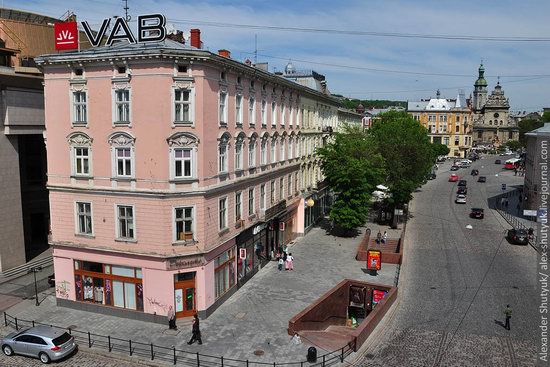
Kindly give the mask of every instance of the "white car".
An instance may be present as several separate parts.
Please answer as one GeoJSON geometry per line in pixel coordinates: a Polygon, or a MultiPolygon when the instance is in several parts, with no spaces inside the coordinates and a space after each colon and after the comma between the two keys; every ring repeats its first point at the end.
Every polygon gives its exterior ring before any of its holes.
{"type": "Polygon", "coordinates": [[[466,195],[460,194],[456,196],[455,203],[460,204],[466,204],[466,195]]]}

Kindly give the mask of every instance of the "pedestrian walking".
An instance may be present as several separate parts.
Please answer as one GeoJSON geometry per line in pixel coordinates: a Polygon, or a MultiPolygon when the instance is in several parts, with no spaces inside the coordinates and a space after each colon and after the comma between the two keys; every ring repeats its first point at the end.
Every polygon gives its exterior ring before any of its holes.
{"type": "Polygon", "coordinates": [[[278,270],[281,271],[282,271],[284,263],[284,261],[282,257],[279,257],[278,264],[278,270]]]}
{"type": "Polygon", "coordinates": [[[199,324],[199,319],[197,313],[195,313],[192,325],[192,337],[188,343],[186,343],[190,345],[197,341],[199,345],[203,345],[202,344],[201,334],[199,324]]]}
{"type": "Polygon", "coordinates": [[[170,330],[177,330],[175,312],[172,306],[169,306],[168,312],[167,315],[169,327],[170,330]]]}
{"type": "Polygon", "coordinates": [[[292,253],[289,253],[287,257],[286,264],[286,270],[293,270],[293,258],[292,253]]]}
{"type": "Polygon", "coordinates": [[[384,233],[382,237],[382,243],[384,243],[384,245],[387,241],[387,231],[384,231],[384,233]]]}
{"type": "Polygon", "coordinates": [[[382,233],[381,235],[380,229],[377,234],[376,241],[376,242],[378,245],[381,241],[382,233]]]}
{"type": "Polygon", "coordinates": [[[510,321],[512,313],[512,310],[509,305],[508,304],[504,310],[505,318],[505,325],[504,327],[508,330],[510,330],[510,321]]]}

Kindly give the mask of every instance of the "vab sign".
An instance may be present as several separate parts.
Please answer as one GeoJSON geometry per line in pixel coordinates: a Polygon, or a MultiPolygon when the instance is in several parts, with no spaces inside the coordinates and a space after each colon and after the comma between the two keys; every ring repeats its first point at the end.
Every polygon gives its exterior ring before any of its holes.
{"type": "MultiPolygon", "coordinates": [[[[125,40],[132,44],[137,43],[155,42],[162,41],[166,38],[166,19],[164,15],[158,14],[150,14],[137,16],[137,38],[133,34],[124,18],[118,17],[104,19],[98,32],[94,32],[86,21],[81,22],[88,40],[93,47],[99,47],[102,41],[106,37],[105,45],[110,46],[116,41],[120,41],[125,40]],[[114,18],[114,24],[110,24],[114,18]]],[[[55,23],[55,44],[57,50],[78,49],[78,34],[76,22],[55,23]]]]}

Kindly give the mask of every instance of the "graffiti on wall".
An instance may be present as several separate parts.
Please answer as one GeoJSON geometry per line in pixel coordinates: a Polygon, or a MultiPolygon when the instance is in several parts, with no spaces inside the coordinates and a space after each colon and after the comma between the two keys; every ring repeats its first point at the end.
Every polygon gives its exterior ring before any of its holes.
{"type": "Polygon", "coordinates": [[[69,294],[70,282],[64,280],[56,284],[56,296],[59,298],[69,299],[69,294]]]}
{"type": "Polygon", "coordinates": [[[159,308],[161,309],[166,313],[168,309],[168,305],[165,304],[159,301],[158,301],[154,298],[147,297],[146,299],[149,306],[155,310],[155,312],[157,312],[159,308]]]}

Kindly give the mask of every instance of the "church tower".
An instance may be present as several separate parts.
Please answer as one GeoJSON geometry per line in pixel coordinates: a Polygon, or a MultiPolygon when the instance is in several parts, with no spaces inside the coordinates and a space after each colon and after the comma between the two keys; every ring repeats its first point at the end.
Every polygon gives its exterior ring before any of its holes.
{"type": "Polygon", "coordinates": [[[487,100],[487,82],[484,77],[484,72],[485,70],[483,65],[481,62],[479,69],[478,68],[479,75],[474,85],[473,102],[473,108],[476,113],[479,113],[483,108],[487,100]]]}

